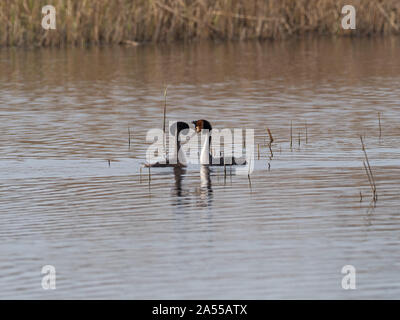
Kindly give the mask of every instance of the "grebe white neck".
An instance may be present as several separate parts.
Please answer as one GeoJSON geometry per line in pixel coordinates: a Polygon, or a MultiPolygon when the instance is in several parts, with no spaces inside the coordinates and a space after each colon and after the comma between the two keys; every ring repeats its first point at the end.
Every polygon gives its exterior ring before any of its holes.
{"type": "Polygon", "coordinates": [[[201,150],[200,159],[200,164],[203,165],[209,165],[210,163],[210,142],[211,132],[208,130],[202,130],[201,132],[201,136],[203,140],[203,145],[201,150]]]}

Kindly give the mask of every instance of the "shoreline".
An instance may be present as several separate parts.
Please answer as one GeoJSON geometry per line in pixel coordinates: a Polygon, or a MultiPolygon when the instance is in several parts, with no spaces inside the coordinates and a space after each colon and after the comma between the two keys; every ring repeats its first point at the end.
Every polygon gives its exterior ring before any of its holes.
{"type": "Polygon", "coordinates": [[[33,50],[38,49],[69,49],[76,48],[81,49],[124,48],[129,49],[133,48],[154,47],[160,48],[174,46],[191,46],[208,44],[213,45],[257,44],[276,43],[289,43],[305,41],[341,41],[352,40],[356,41],[371,40],[381,40],[400,39],[400,37],[394,34],[380,34],[355,36],[347,35],[346,36],[314,34],[306,34],[299,36],[295,36],[279,39],[258,39],[232,40],[197,39],[188,41],[178,40],[163,42],[138,42],[134,45],[122,43],[99,43],[95,44],[91,43],[85,43],[81,45],[68,44],[68,43],[56,45],[44,46],[29,44],[6,46],[0,45],[0,50],[13,49],[33,50]]]}

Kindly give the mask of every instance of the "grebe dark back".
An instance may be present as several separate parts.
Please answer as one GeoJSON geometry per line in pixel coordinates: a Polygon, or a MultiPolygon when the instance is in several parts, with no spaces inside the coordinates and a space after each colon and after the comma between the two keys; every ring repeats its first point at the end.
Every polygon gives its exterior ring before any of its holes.
{"type": "Polygon", "coordinates": [[[177,158],[173,158],[167,157],[165,161],[165,162],[146,163],[144,167],[181,167],[186,166],[186,164],[180,162],[180,152],[182,155],[181,148],[181,143],[179,139],[179,135],[182,131],[190,129],[189,125],[185,122],[178,121],[173,125],[171,126],[170,131],[171,133],[174,137],[175,146],[175,150],[174,150],[176,154],[172,156],[177,158]]]}

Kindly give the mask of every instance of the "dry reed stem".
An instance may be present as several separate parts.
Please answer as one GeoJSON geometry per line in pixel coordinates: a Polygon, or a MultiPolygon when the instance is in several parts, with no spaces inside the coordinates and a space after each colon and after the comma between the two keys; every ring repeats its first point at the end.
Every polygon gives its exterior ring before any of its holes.
{"type": "Polygon", "coordinates": [[[164,92],[164,99],[163,116],[163,132],[166,133],[165,128],[166,130],[166,116],[167,100],[167,87],[166,85],[164,92]]]}
{"type": "Polygon", "coordinates": [[[305,125],[306,137],[306,144],[308,144],[308,130],[307,121],[305,121],[305,125]]]}
{"type": "Polygon", "coordinates": [[[301,141],[301,135],[299,131],[298,136],[298,143],[300,149],[301,141]]]}
{"type": "Polygon", "coordinates": [[[130,149],[131,144],[131,140],[130,129],[128,125],[128,148],[130,149]]]}
{"type": "Polygon", "coordinates": [[[223,160],[224,170],[224,184],[226,180],[226,169],[225,156],[223,156],[223,160]]]}
{"type": "Polygon", "coordinates": [[[151,167],[149,164],[148,169],[148,182],[150,186],[151,178],[151,167]]]}
{"type": "Polygon", "coordinates": [[[270,144],[272,144],[274,140],[271,132],[269,128],[267,128],[267,130],[270,140],[270,144]]]}
{"type": "Polygon", "coordinates": [[[379,10],[383,15],[385,18],[389,23],[392,28],[393,28],[398,32],[400,28],[399,27],[393,20],[385,10],[382,6],[381,3],[377,2],[376,1],[376,5],[379,10]]]}
{"type": "Polygon", "coordinates": [[[372,171],[369,161],[366,151],[364,143],[362,136],[360,136],[361,143],[363,152],[364,152],[365,160],[363,163],[368,179],[370,184],[373,195],[373,201],[376,202],[378,198],[377,192],[376,189],[376,184],[372,171]]]}
{"type": "Polygon", "coordinates": [[[378,114],[379,129],[379,139],[381,139],[382,133],[381,124],[381,120],[380,111],[378,114]]]}
{"type": "Polygon", "coordinates": [[[374,193],[374,187],[371,176],[370,175],[369,170],[365,162],[366,161],[363,161],[363,165],[365,169],[367,176],[372,192],[374,193]]]}
{"type": "Polygon", "coordinates": [[[167,99],[167,90],[168,86],[166,86],[164,92],[164,100],[163,117],[163,144],[164,152],[166,152],[166,141],[167,137],[166,132],[166,117],[167,99]]]}
{"type": "Polygon", "coordinates": [[[274,140],[271,132],[269,128],[267,128],[268,136],[269,134],[269,140],[270,138],[268,145],[270,152],[270,159],[271,161],[274,155],[272,149],[272,144],[274,140]]]}

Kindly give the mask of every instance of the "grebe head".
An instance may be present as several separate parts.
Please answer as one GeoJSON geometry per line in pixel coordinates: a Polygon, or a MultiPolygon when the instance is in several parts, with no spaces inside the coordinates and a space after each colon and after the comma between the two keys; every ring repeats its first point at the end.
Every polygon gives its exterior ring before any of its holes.
{"type": "Polygon", "coordinates": [[[210,131],[212,130],[212,127],[210,123],[206,120],[203,119],[201,120],[194,121],[192,122],[195,126],[196,132],[199,133],[202,131],[200,130],[206,129],[210,131]]]}
{"type": "Polygon", "coordinates": [[[183,134],[187,134],[189,129],[190,129],[189,125],[185,122],[178,121],[173,125],[171,126],[170,130],[171,134],[177,137],[178,137],[181,131],[183,131],[183,133],[183,134]],[[184,131],[182,130],[186,130],[184,131]]]}

